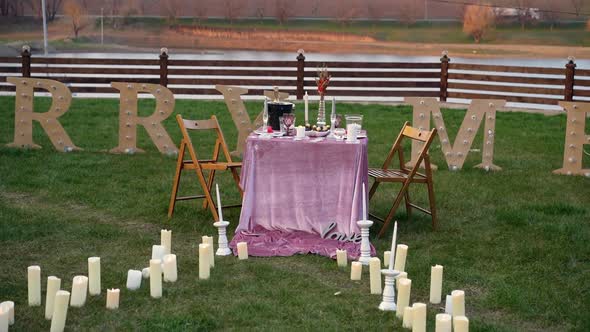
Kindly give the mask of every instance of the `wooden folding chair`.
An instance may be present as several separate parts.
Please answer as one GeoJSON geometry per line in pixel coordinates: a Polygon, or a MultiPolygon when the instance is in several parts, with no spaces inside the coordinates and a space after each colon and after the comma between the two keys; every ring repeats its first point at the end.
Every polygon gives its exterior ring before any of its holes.
{"type": "Polygon", "coordinates": [[[373,197],[380,183],[385,182],[395,182],[403,184],[394,201],[393,205],[385,219],[382,219],[372,214],[372,217],[384,223],[377,237],[381,237],[387,228],[402,200],[405,199],[405,204],[408,217],[411,217],[411,209],[414,208],[430,215],[431,215],[433,228],[437,226],[435,201],[433,185],[432,172],[428,150],[436,134],[436,129],[434,128],[430,131],[422,131],[416,128],[412,127],[406,122],[394,143],[382,167],[380,168],[369,168],[368,175],[375,180],[369,192],[369,200],[373,197]],[[410,202],[409,187],[411,183],[422,183],[427,184],[430,210],[421,207],[410,202]],[[405,138],[419,141],[424,143],[415,164],[408,168],[404,160],[402,143],[405,138]],[[389,169],[391,162],[397,152],[399,157],[400,169],[389,169]],[[419,173],[418,170],[423,161],[424,162],[425,174],[419,173]]]}
{"type": "MultiPolygon", "coordinates": [[[[213,114],[209,120],[185,120],[179,113],[176,118],[183,137],[180,144],[175,176],[169,205],[168,216],[171,217],[174,211],[176,201],[204,198],[203,208],[209,207],[214,217],[217,222],[219,218],[211,192],[212,186],[216,172],[229,170],[242,196],[243,192],[239,184],[240,180],[238,170],[242,166],[241,162],[233,162],[217,119],[213,114]],[[212,159],[198,159],[197,155],[194,149],[188,130],[215,130],[217,137],[214,148],[212,159]],[[200,195],[181,197],[177,197],[182,170],[194,170],[201,186],[205,194],[200,195]],[[219,161],[219,156],[221,150],[224,154],[226,161],[219,161]],[[188,149],[190,160],[184,160],[185,152],[188,149]],[[205,180],[204,169],[209,171],[208,178],[205,180]]],[[[241,204],[224,206],[223,208],[236,207],[242,206],[241,204]]]]}

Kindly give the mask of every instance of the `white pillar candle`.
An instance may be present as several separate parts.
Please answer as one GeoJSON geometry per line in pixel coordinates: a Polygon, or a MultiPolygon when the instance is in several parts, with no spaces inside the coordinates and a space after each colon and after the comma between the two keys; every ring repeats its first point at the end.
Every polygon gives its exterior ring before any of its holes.
{"type": "Polygon", "coordinates": [[[136,290],[140,288],[141,287],[142,277],[142,272],[138,270],[128,270],[127,282],[126,285],[127,289],[132,290],[136,290]]]}
{"type": "Polygon", "coordinates": [[[248,250],[247,243],[245,242],[238,242],[237,245],[238,253],[238,257],[241,261],[242,260],[248,259],[248,250]]]}
{"type": "Polygon", "coordinates": [[[431,273],[430,296],[430,303],[437,304],[441,303],[442,290],[443,270],[443,266],[439,265],[434,265],[436,266],[431,267],[431,273]]]}
{"type": "Polygon", "coordinates": [[[396,316],[402,319],[405,307],[409,306],[410,301],[411,287],[411,279],[404,278],[399,280],[398,294],[397,303],[396,316]]]}
{"type": "Polygon", "coordinates": [[[1,307],[0,308],[0,332],[8,332],[9,324],[9,312],[7,308],[1,307]]]}
{"type": "Polygon", "coordinates": [[[169,282],[173,282],[177,281],[177,264],[176,255],[174,254],[169,254],[164,256],[163,270],[164,276],[164,281],[169,282]]]}
{"type": "Polygon", "coordinates": [[[56,293],[60,290],[61,284],[61,279],[54,276],[49,276],[47,281],[46,300],[45,317],[47,320],[51,320],[53,314],[54,306],[54,302],[56,293]]]}
{"type": "Polygon", "coordinates": [[[13,301],[5,301],[1,303],[0,302],[0,307],[4,308],[3,310],[7,311],[8,313],[8,319],[9,325],[13,325],[15,321],[14,308],[15,305],[13,301]]]}
{"type": "MultiPolygon", "coordinates": [[[[389,269],[392,270],[394,269],[394,261],[396,245],[397,231],[397,221],[395,221],[394,224],[394,229],[392,239],[391,251],[390,258],[388,266],[389,269]]],[[[397,271],[400,272],[402,271],[397,271]]]]}
{"type": "Polygon", "coordinates": [[[465,316],[465,296],[464,291],[460,290],[455,290],[451,292],[452,300],[452,315],[453,317],[460,316],[465,316]]]}
{"type": "Polygon", "coordinates": [[[90,295],[99,295],[101,291],[101,274],[100,257],[89,257],[88,260],[88,271],[89,287],[89,291],[90,295]]]}
{"type": "Polygon", "coordinates": [[[467,317],[463,316],[455,316],[453,319],[454,331],[457,332],[468,332],[469,330],[469,321],[467,317]]]}
{"type": "Polygon", "coordinates": [[[150,274],[149,271],[149,267],[145,267],[147,268],[143,268],[141,272],[142,274],[143,279],[149,279],[150,274]]]}
{"type": "Polygon", "coordinates": [[[88,277],[84,276],[75,276],[73,279],[71,297],[70,302],[70,306],[75,307],[81,307],[85,304],[87,296],[88,290],[88,277]]]}
{"type": "Polygon", "coordinates": [[[412,332],[425,332],[426,330],[426,324],[427,308],[426,304],[422,303],[414,303],[413,305],[412,316],[413,316],[412,323],[412,332]]]}
{"type": "Polygon", "coordinates": [[[338,249],[336,250],[337,266],[340,267],[346,267],[347,265],[347,250],[342,250],[338,249]]]}
{"type": "Polygon", "coordinates": [[[214,240],[212,236],[202,236],[202,243],[209,244],[210,247],[209,248],[210,253],[209,254],[209,262],[211,267],[214,267],[214,240]]]}
{"type": "Polygon", "coordinates": [[[150,294],[152,298],[160,298],[162,295],[162,264],[160,259],[151,259],[150,262],[150,294]]]}
{"type": "Polygon", "coordinates": [[[107,289],[106,308],[109,309],[118,309],[119,305],[120,297],[120,290],[118,289],[107,289]]]}
{"type": "Polygon", "coordinates": [[[408,306],[404,308],[403,315],[403,320],[402,324],[403,328],[410,329],[412,328],[413,312],[413,307],[409,306],[408,306]]]}
{"type": "Polygon", "coordinates": [[[67,316],[68,308],[68,304],[70,296],[69,292],[61,290],[56,293],[54,303],[54,311],[52,315],[51,325],[50,332],[60,332],[64,331],[67,316]]]}
{"type": "Polygon", "coordinates": [[[172,244],[172,231],[170,230],[162,229],[161,232],[161,246],[165,247],[165,254],[171,254],[172,244]]]}
{"type": "MultiPolygon", "coordinates": [[[[199,244],[199,279],[209,279],[210,275],[210,269],[211,267],[209,261],[209,254],[210,246],[209,244],[201,243],[203,244],[199,244]]],[[[241,243],[238,243],[238,252],[240,252],[239,245],[241,243]]],[[[247,255],[246,253],[246,257],[247,259],[247,255]]]]}
{"type": "Polygon", "coordinates": [[[27,270],[28,274],[28,302],[29,306],[37,306],[41,305],[41,270],[40,266],[29,266],[27,270]]]}
{"type": "Polygon", "coordinates": [[[376,257],[372,257],[369,261],[370,275],[370,284],[371,294],[382,294],[381,271],[381,263],[380,259],[376,257]]]}
{"type": "Polygon", "coordinates": [[[162,261],[164,256],[166,253],[166,249],[164,246],[160,245],[153,245],[152,248],[152,260],[157,259],[161,261],[162,261]]]}
{"type": "Polygon", "coordinates": [[[438,314],[436,315],[435,326],[435,332],[452,332],[452,323],[451,316],[443,313],[444,314],[438,314]]]}
{"type": "Polygon", "coordinates": [[[403,244],[398,244],[397,247],[395,257],[395,261],[394,270],[396,270],[400,272],[404,272],[405,271],[405,267],[408,248],[408,246],[403,244]]]}
{"type": "Polygon", "coordinates": [[[446,295],[445,309],[445,313],[452,315],[452,296],[450,295],[446,295]]]}
{"type": "Polygon", "coordinates": [[[385,251],[383,255],[383,263],[385,268],[389,267],[389,263],[391,255],[391,251],[385,251]]]}
{"type": "Polygon", "coordinates": [[[407,272],[401,272],[396,278],[396,289],[399,289],[399,283],[401,279],[407,278],[408,275],[407,272]]]}
{"type": "Polygon", "coordinates": [[[309,108],[308,101],[308,94],[306,90],[304,97],[304,101],[305,115],[305,124],[309,124],[308,115],[308,106],[309,108]]]}
{"type": "Polygon", "coordinates": [[[361,280],[362,272],[362,263],[358,262],[352,262],[351,265],[351,280],[361,280]]]}

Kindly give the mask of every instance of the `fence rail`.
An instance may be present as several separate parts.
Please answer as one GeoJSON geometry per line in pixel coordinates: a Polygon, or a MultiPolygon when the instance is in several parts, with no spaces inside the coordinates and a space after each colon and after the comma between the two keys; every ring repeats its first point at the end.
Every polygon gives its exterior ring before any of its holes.
{"type": "Polygon", "coordinates": [[[442,102],[451,99],[502,98],[511,102],[546,105],[555,105],[560,101],[587,100],[590,96],[590,70],[576,68],[576,64],[570,59],[563,69],[519,66],[484,65],[460,63],[453,63],[445,54],[439,62],[369,62],[307,61],[302,53],[293,61],[192,60],[170,59],[165,51],[155,59],[114,59],[43,57],[32,57],[27,49],[18,57],[0,57],[0,92],[10,93],[15,91],[15,87],[6,82],[6,77],[16,76],[53,79],[68,85],[73,93],[113,94],[119,92],[110,86],[111,82],[157,83],[169,87],[175,94],[208,96],[221,94],[213,87],[218,84],[243,86],[249,89],[248,95],[262,95],[263,91],[277,86],[301,100],[306,90],[314,96],[316,69],[321,66],[328,66],[333,77],[329,91],[329,95],[357,98],[386,98],[410,96],[438,97],[442,102]]]}

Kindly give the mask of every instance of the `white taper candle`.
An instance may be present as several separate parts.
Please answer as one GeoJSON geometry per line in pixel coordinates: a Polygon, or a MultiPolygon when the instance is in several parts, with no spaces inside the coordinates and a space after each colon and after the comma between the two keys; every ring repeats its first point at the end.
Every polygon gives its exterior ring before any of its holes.
{"type": "Polygon", "coordinates": [[[305,124],[307,124],[309,123],[308,116],[308,94],[306,90],[304,97],[304,101],[305,115],[305,124]]]}
{"type": "Polygon", "coordinates": [[[393,270],[394,268],[394,260],[396,247],[397,227],[397,220],[394,224],[394,230],[392,238],[391,252],[390,257],[389,266],[389,270],[393,270]]]}
{"type": "Polygon", "coordinates": [[[28,302],[29,306],[37,306],[41,304],[41,270],[40,266],[29,266],[27,270],[28,276],[28,302]]]}
{"type": "Polygon", "coordinates": [[[54,308],[54,302],[56,293],[60,290],[61,284],[61,279],[54,276],[49,276],[47,281],[46,300],[45,317],[47,320],[51,320],[53,314],[54,308]]]}
{"type": "Polygon", "coordinates": [[[363,214],[363,218],[364,220],[368,220],[367,210],[366,195],[365,183],[363,183],[362,186],[362,196],[363,214]]]}
{"type": "Polygon", "coordinates": [[[217,205],[219,218],[219,221],[222,221],[223,219],[222,212],[222,208],[219,191],[219,187],[217,183],[216,184],[217,205]]]}

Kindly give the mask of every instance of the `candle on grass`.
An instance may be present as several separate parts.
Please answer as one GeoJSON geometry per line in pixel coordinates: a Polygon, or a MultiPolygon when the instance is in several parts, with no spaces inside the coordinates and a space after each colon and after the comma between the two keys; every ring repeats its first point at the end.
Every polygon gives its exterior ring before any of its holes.
{"type": "Polygon", "coordinates": [[[369,261],[370,275],[370,286],[371,294],[382,294],[381,271],[381,263],[380,259],[376,257],[372,257],[369,261]]]}
{"type": "Polygon", "coordinates": [[[45,317],[47,320],[51,320],[53,314],[54,306],[54,302],[56,293],[60,290],[61,284],[61,279],[54,276],[49,276],[47,281],[46,300],[45,317]]]}
{"type": "Polygon", "coordinates": [[[397,220],[394,224],[394,229],[392,239],[391,251],[389,263],[389,270],[393,270],[394,268],[394,260],[396,247],[397,227],[397,220]]]}
{"type": "Polygon", "coordinates": [[[0,306],[0,332],[8,332],[10,318],[9,314],[10,315],[8,308],[6,308],[2,306],[0,306]]]}
{"type": "Polygon", "coordinates": [[[306,90],[304,97],[304,101],[305,115],[305,124],[307,124],[309,123],[308,116],[308,94],[306,90]]]}
{"type": "Polygon", "coordinates": [[[411,286],[412,280],[404,278],[399,281],[396,316],[402,319],[405,307],[409,306],[410,300],[411,286]]]}
{"type": "Polygon", "coordinates": [[[107,289],[106,308],[109,309],[118,309],[119,305],[120,294],[120,290],[118,289],[107,289]]]}
{"type": "Polygon", "coordinates": [[[452,314],[452,296],[450,295],[446,295],[445,309],[445,313],[453,315],[452,314]]]}
{"type": "Polygon", "coordinates": [[[28,302],[29,306],[37,306],[41,305],[41,270],[40,266],[29,266],[27,270],[28,276],[28,302]]]}
{"type": "Polygon", "coordinates": [[[150,274],[149,269],[149,267],[145,267],[147,268],[143,268],[141,272],[143,279],[149,279],[150,274]]]}
{"type": "Polygon", "coordinates": [[[443,266],[439,265],[434,265],[436,266],[431,267],[431,274],[430,297],[430,303],[437,304],[441,303],[442,288],[443,272],[443,266]]]}
{"type": "Polygon", "coordinates": [[[400,274],[399,275],[395,277],[396,281],[396,289],[399,289],[399,283],[401,279],[407,278],[408,275],[407,272],[400,272],[400,274]]]}
{"type": "Polygon", "coordinates": [[[362,263],[358,262],[352,262],[351,265],[351,280],[361,280],[362,272],[362,263]]]}
{"type": "Polygon", "coordinates": [[[70,293],[64,290],[60,290],[55,294],[54,305],[54,309],[51,322],[50,332],[59,332],[64,331],[67,316],[68,308],[68,304],[70,297],[70,293]]]}
{"type": "Polygon", "coordinates": [[[160,259],[151,259],[150,262],[150,294],[152,298],[161,298],[162,294],[162,263],[160,259]]]}
{"type": "Polygon", "coordinates": [[[162,261],[164,256],[166,253],[166,249],[164,246],[160,245],[153,245],[152,248],[152,258],[150,259],[157,259],[162,261]]]}
{"type": "Polygon", "coordinates": [[[344,250],[337,249],[336,251],[337,265],[339,267],[346,267],[347,265],[347,250],[344,249],[344,250]]]}
{"type": "Polygon", "coordinates": [[[452,315],[453,317],[460,316],[465,316],[465,296],[464,291],[460,290],[455,290],[451,292],[452,300],[452,315]]]}
{"type": "Polygon", "coordinates": [[[426,330],[426,324],[427,308],[426,304],[422,303],[414,303],[413,305],[412,316],[413,316],[412,323],[412,332],[425,332],[426,330]]]}
{"type": "Polygon", "coordinates": [[[453,319],[454,331],[457,332],[468,332],[469,330],[469,321],[467,317],[463,316],[455,316],[453,319]]]}
{"type": "Polygon", "coordinates": [[[13,325],[15,322],[14,307],[15,305],[13,301],[5,301],[1,303],[0,302],[0,307],[4,308],[3,310],[7,311],[8,313],[8,315],[9,325],[13,325]]]}
{"type": "Polygon", "coordinates": [[[407,329],[411,329],[412,328],[413,312],[413,307],[409,306],[408,306],[404,308],[403,315],[403,319],[402,326],[407,329]]]}
{"type": "Polygon", "coordinates": [[[214,267],[214,240],[212,236],[202,236],[202,243],[209,244],[209,262],[211,267],[214,267]]]}
{"type": "Polygon", "coordinates": [[[246,242],[238,242],[237,245],[238,253],[238,257],[240,260],[244,260],[248,259],[248,247],[246,242]]]}
{"type": "Polygon", "coordinates": [[[81,307],[85,304],[87,296],[88,290],[88,277],[84,276],[75,276],[73,279],[71,297],[70,302],[70,306],[75,307],[81,307]]]}
{"type": "Polygon", "coordinates": [[[220,200],[219,187],[217,183],[216,182],[216,187],[217,205],[218,211],[219,221],[222,221],[223,220],[222,211],[221,198],[220,200]]]}
{"type": "Polygon", "coordinates": [[[176,255],[174,254],[169,254],[164,256],[163,270],[164,276],[164,281],[167,282],[173,282],[177,281],[177,264],[176,255]]]}
{"type": "Polygon", "coordinates": [[[389,267],[389,263],[391,255],[391,251],[385,251],[383,257],[384,268],[385,267],[389,267]]]}
{"type": "Polygon", "coordinates": [[[161,246],[165,247],[165,254],[171,254],[172,242],[172,231],[170,230],[162,229],[161,232],[161,246]]]}
{"type": "Polygon", "coordinates": [[[126,285],[127,289],[132,290],[136,290],[140,288],[142,279],[142,272],[138,270],[128,270],[128,273],[126,285]]]}
{"type": "Polygon", "coordinates": [[[101,291],[101,274],[100,257],[89,257],[88,260],[88,271],[89,287],[89,291],[90,295],[99,295],[101,291]]]}
{"type": "Polygon", "coordinates": [[[398,244],[397,247],[395,255],[395,261],[394,270],[401,272],[405,271],[405,267],[408,248],[408,246],[403,244],[398,244]]]}
{"type": "Polygon", "coordinates": [[[443,313],[444,314],[438,314],[436,315],[435,326],[435,331],[438,332],[452,332],[452,323],[451,316],[443,313]]]}
{"type": "Polygon", "coordinates": [[[201,243],[203,244],[199,244],[199,279],[209,279],[210,275],[210,270],[211,266],[209,262],[209,254],[210,246],[209,244],[201,243]]]}

